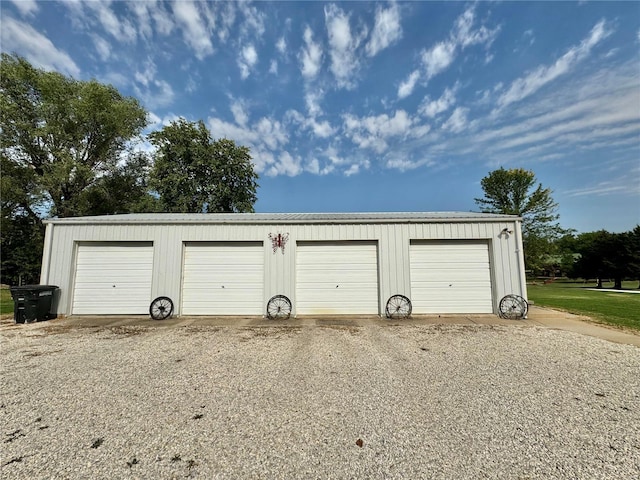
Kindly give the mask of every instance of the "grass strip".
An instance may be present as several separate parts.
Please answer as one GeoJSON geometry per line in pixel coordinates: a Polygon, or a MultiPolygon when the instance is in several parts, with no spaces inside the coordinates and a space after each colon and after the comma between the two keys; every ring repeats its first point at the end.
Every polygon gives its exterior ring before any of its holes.
{"type": "MultiPolygon", "coordinates": [[[[560,309],[571,313],[588,316],[599,322],[622,327],[640,330],[640,294],[620,292],[611,292],[590,290],[594,285],[577,282],[553,282],[546,284],[538,284],[528,285],[528,297],[537,305],[560,309]]],[[[637,287],[637,282],[630,282],[622,286],[632,289],[632,285],[637,287]]],[[[612,288],[608,285],[603,285],[604,288],[612,288]]]]}

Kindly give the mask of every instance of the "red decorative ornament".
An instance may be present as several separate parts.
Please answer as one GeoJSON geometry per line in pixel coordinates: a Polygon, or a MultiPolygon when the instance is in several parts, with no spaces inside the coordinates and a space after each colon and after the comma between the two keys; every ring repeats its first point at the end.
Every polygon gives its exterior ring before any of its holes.
{"type": "Polygon", "coordinates": [[[273,253],[275,254],[279,247],[282,251],[282,254],[284,254],[285,246],[289,238],[289,233],[283,234],[280,233],[276,234],[270,234],[268,235],[272,243],[273,253]]]}

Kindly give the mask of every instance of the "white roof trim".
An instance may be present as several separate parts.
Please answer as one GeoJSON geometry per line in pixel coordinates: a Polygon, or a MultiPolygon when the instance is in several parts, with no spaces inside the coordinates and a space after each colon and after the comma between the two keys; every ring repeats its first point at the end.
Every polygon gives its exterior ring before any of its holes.
{"type": "Polygon", "coordinates": [[[44,223],[59,224],[193,224],[318,224],[354,223],[359,224],[382,223],[406,223],[491,222],[522,221],[520,216],[470,212],[370,212],[358,212],[356,213],[211,213],[203,214],[159,213],[126,214],[78,217],[55,218],[44,220],[44,223]]]}

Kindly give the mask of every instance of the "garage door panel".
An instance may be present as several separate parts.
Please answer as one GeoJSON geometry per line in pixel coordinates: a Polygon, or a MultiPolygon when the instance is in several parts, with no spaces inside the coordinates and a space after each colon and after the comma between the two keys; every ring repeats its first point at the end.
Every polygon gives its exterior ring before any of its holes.
{"type": "Polygon", "coordinates": [[[490,275],[488,271],[484,271],[478,272],[470,271],[468,275],[464,278],[457,276],[448,275],[449,272],[445,270],[433,270],[425,271],[423,275],[424,277],[428,277],[430,279],[422,280],[417,276],[421,273],[413,270],[411,270],[412,278],[418,277],[418,279],[412,281],[412,285],[438,285],[443,284],[447,285],[482,284],[490,286],[490,282],[485,278],[490,275]]]}
{"type": "Polygon", "coordinates": [[[342,244],[332,243],[310,244],[301,244],[297,246],[296,272],[296,310],[298,314],[360,314],[365,313],[374,314],[378,313],[378,282],[377,247],[376,243],[346,242],[342,244]]]}
{"type": "Polygon", "coordinates": [[[141,243],[87,244],[80,244],[77,251],[72,310],[72,314],[147,314],[151,298],[151,291],[153,260],[153,246],[148,242],[141,243]]]}
{"type": "Polygon", "coordinates": [[[188,315],[259,315],[263,313],[264,255],[263,245],[259,243],[240,242],[236,243],[217,243],[189,244],[185,245],[182,299],[182,313],[188,315]]]}
{"type": "Polygon", "coordinates": [[[412,243],[410,249],[411,298],[414,313],[492,313],[493,308],[488,248],[487,243],[450,242],[444,243],[431,242],[427,243],[412,243]]]}

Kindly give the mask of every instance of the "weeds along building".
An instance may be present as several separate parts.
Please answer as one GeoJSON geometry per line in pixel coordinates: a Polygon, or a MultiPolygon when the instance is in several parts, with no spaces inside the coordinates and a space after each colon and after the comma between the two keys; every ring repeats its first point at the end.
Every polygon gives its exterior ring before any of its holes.
{"type": "Polygon", "coordinates": [[[501,298],[507,294],[526,295],[520,218],[515,216],[456,212],[431,213],[183,214],[134,214],[47,219],[41,278],[41,284],[57,285],[61,288],[58,309],[59,315],[148,314],[152,299],[163,296],[173,301],[175,315],[264,315],[268,300],[277,295],[287,296],[293,315],[344,314],[383,315],[388,299],[397,294],[410,299],[414,314],[496,313],[501,298]]]}

